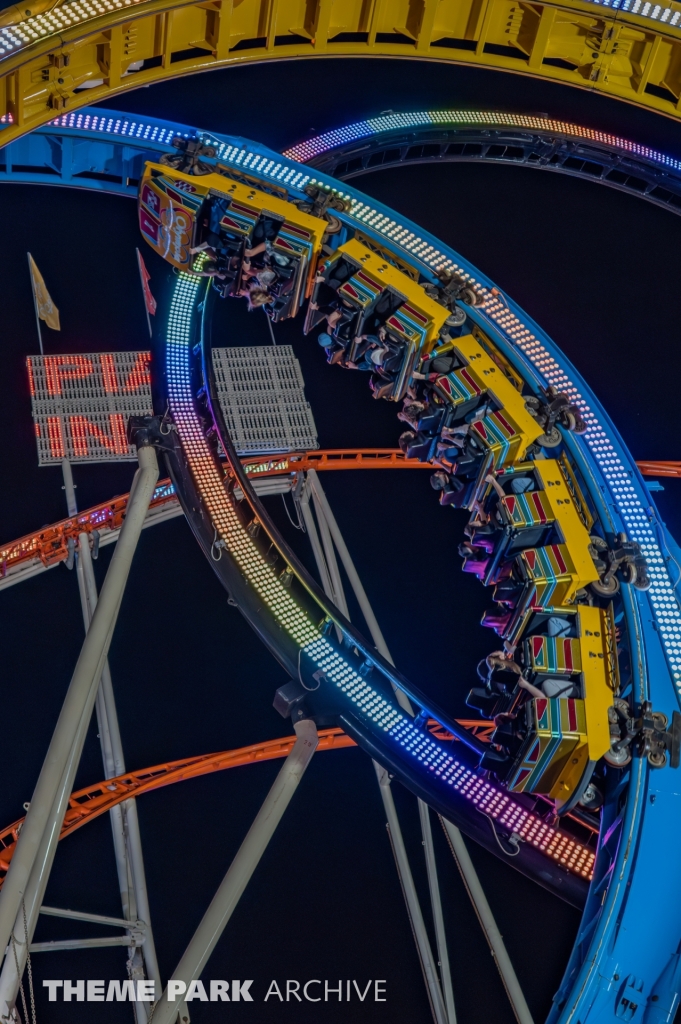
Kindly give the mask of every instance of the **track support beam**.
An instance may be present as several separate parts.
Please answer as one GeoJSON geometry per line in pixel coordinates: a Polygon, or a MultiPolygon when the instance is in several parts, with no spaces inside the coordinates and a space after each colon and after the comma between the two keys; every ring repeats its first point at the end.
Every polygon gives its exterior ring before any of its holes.
{"type": "Polygon", "coordinates": [[[191,981],[199,978],[294,794],[318,744],[317,730],[311,719],[294,723],[297,740],[277,777],[218,890],[173,974],[172,979],[153,1011],[153,1024],[175,1024],[180,1007],[177,1000],[186,990],[191,981]]]}
{"type": "MultiPolygon", "coordinates": [[[[346,617],[350,617],[333,546],[335,545],[377,650],[393,665],[393,660],[325,493],[315,471],[310,469],[299,501],[324,590],[346,617]],[[309,505],[310,494],[312,496],[322,539],[323,552],[309,505]]],[[[415,887],[390,786],[389,776],[381,766],[374,762],[387,820],[396,866],[402,887],[433,1014],[436,1024],[455,1024],[453,993],[443,927],[437,936],[440,964],[444,987],[449,994],[447,1005],[444,999],[415,887]]],[[[443,919],[434,856],[427,864],[432,904],[434,921],[443,919]]],[[[410,716],[414,715],[410,700],[401,690],[394,688],[399,703],[410,716]]],[[[428,814],[428,808],[419,800],[419,814],[428,814]]],[[[424,833],[424,846],[428,840],[424,833]]]]}
{"type": "Polygon", "coordinates": [[[533,1020],[507,951],[466,846],[459,829],[446,819],[441,818],[455,859],[496,963],[518,1024],[534,1024],[533,1020]]]}
{"type": "MultiPolygon", "coordinates": [[[[34,907],[40,906],[49,875],[61,825],[77,768],[133,558],[158,475],[156,452],[144,438],[138,449],[139,468],[134,479],[127,515],[62,708],[0,896],[0,950],[6,951],[13,931],[19,940],[30,943],[32,931],[25,935],[24,910],[28,918],[34,907]]],[[[0,1003],[0,1014],[12,1009],[6,1004],[0,1003]]],[[[13,959],[7,955],[6,965],[13,959]]]]}
{"type": "Polygon", "coordinates": [[[444,921],[430,817],[430,810],[427,804],[419,799],[418,804],[430,893],[432,913],[436,939],[442,989],[447,1016],[448,1024],[456,1024],[456,1015],[444,921]]]}
{"type": "MultiPolygon", "coordinates": [[[[160,988],[161,981],[150,919],[150,912],[136,802],[132,798],[110,812],[116,863],[123,914],[132,923],[139,919],[146,923],[147,934],[143,954],[147,975],[160,988]]],[[[121,736],[108,657],[104,664],[95,706],[105,777],[112,778],[123,774],[126,770],[121,736]]],[[[88,533],[82,532],[78,535],[76,567],[84,624],[87,634],[98,600],[98,595],[88,533]]],[[[62,463],[68,516],[78,515],[71,463],[65,459],[62,463]]],[[[135,1008],[138,1024],[145,1024],[147,1017],[147,1005],[139,1002],[135,1008]]],[[[136,947],[140,943],[130,943],[130,957],[139,971],[142,967],[136,947]]]]}

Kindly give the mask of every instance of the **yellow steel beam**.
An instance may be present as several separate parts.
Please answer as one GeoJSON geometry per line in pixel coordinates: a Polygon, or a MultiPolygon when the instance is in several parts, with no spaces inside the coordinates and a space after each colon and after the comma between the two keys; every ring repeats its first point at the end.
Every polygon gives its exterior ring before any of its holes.
{"type": "Polygon", "coordinates": [[[447,61],[533,75],[593,90],[678,118],[681,104],[681,1],[665,0],[660,4],[637,0],[619,0],[626,12],[584,0],[529,4],[513,0],[182,0],[28,0],[0,14],[0,116],[6,125],[0,136],[4,144],[48,121],[57,114],[97,102],[131,88],[231,64],[319,55],[398,57],[447,61]]]}

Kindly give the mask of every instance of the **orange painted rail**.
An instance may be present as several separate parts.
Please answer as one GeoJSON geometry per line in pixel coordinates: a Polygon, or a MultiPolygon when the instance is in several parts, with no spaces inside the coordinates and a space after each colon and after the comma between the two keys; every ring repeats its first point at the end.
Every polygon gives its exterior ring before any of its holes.
{"type": "Polygon", "coordinates": [[[649,476],[654,477],[658,476],[667,477],[681,477],[681,461],[644,461],[637,462],[637,465],[644,476],[649,476]]]}
{"type": "MultiPolygon", "coordinates": [[[[0,548],[0,581],[19,566],[34,562],[48,567],[69,558],[69,541],[74,544],[80,532],[116,531],[122,526],[128,499],[127,493],[74,516],[38,530],[0,548]]],[[[245,457],[242,462],[249,476],[254,479],[286,475],[313,469],[321,471],[396,469],[410,469],[432,470],[431,464],[408,458],[399,450],[387,449],[339,449],[297,453],[265,458],[245,457]]],[[[681,462],[645,461],[637,463],[642,473],[649,476],[681,477],[681,462]]],[[[150,506],[151,512],[179,503],[169,480],[163,480],[157,487],[150,506]]]]}
{"type": "MultiPolygon", "coordinates": [[[[0,548],[0,580],[22,564],[38,561],[47,567],[66,560],[69,555],[69,539],[73,544],[81,532],[116,531],[122,526],[128,499],[128,494],[114,498],[79,514],[38,530],[0,548]]],[[[406,457],[401,451],[389,449],[342,449],[298,453],[264,458],[250,457],[242,460],[249,476],[257,479],[296,473],[313,468],[319,471],[371,469],[431,469],[430,465],[406,457]]],[[[179,503],[168,479],[159,482],[150,505],[151,512],[179,503]]]]}
{"type": "MultiPolygon", "coordinates": [[[[66,812],[60,835],[62,839],[125,800],[178,782],[227,769],[288,756],[296,740],[296,735],[221,752],[187,758],[161,764],[97,783],[73,793],[66,812]]],[[[0,887],[7,872],[24,819],[22,818],[0,831],[0,887]]],[[[338,727],[319,731],[319,752],[356,746],[355,742],[338,727]]],[[[494,721],[458,720],[460,724],[487,743],[495,726],[494,721]]],[[[445,742],[456,739],[432,719],[428,724],[433,736],[445,742]]]]}

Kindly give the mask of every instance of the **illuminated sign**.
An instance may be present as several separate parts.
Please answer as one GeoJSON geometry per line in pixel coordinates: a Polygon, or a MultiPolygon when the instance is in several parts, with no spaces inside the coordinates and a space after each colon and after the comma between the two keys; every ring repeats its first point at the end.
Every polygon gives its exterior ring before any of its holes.
{"type": "Polygon", "coordinates": [[[136,451],[127,441],[126,428],[129,417],[153,414],[149,370],[150,352],[118,352],[78,355],[29,356],[27,366],[39,461],[40,466],[59,464],[64,458],[83,463],[136,460],[136,451]]]}

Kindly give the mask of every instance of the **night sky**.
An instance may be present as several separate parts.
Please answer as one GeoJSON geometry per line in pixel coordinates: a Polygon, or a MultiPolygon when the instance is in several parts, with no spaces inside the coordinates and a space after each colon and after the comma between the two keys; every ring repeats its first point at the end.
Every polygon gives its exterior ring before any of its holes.
{"type": "MultiPolygon", "coordinates": [[[[678,281],[681,220],[672,213],[593,183],[522,168],[450,164],[384,170],[352,183],[422,225],[477,265],[544,327],[590,381],[636,458],[679,458],[674,427],[680,366],[678,281]]],[[[406,1023],[429,1021],[428,1003],[392,858],[371,762],[357,749],[318,754],[206,969],[206,978],[253,979],[254,1004],[193,1004],[195,1021],[406,1023]],[[387,1003],[288,1004],[260,1002],[271,981],[289,979],[386,979],[387,1003]]],[[[287,678],[228,600],[181,518],[142,535],[109,658],[129,770],[289,734],[290,727],[272,708],[273,693],[287,678]]],[[[59,469],[37,467],[24,357],[39,351],[25,253],[30,249],[61,312],[62,332],[44,331],[46,353],[134,350],[149,346],[135,257],[139,240],[134,202],[83,191],[4,185],[0,245],[3,288],[0,539],[7,541],[66,515],[59,469]]],[[[680,128],[669,120],[583,92],[509,75],[430,63],[319,59],[230,69],[133,92],[114,101],[111,108],[166,118],[283,147],[309,135],[384,111],[453,107],[538,112],[607,130],[681,156],[680,128]]],[[[457,549],[466,515],[439,508],[426,473],[327,474],[322,480],[399,669],[459,716],[478,660],[491,650],[496,637],[477,623],[490,600],[475,578],[461,573],[457,549]]],[[[209,776],[140,797],[139,808],[155,936],[164,978],[172,972],[281,764],[273,762],[209,776]]],[[[0,593],[2,732],[1,825],[17,820],[32,791],[83,639],[76,576],[61,567],[0,593]]],[[[486,853],[471,850],[536,1022],[547,1014],[578,927],[579,914],[486,853]]],[[[367,376],[327,366],[314,337],[303,339],[300,318],[274,327],[278,343],[292,344],[301,363],[322,447],[395,446],[400,430],[392,404],[371,401],[367,376]]],[[[460,879],[434,819],[457,1012],[461,1023],[514,1019],[460,879]]],[[[45,898],[49,905],[120,916],[108,816],[101,817],[62,843],[45,898]]],[[[45,978],[125,978],[126,952],[117,949],[34,956],[37,985],[45,978]]],[[[230,299],[221,305],[214,327],[215,344],[268,344],[265,316],[230,299]]],[[[38,991],[38,1022],[130,1024],[133,1009],[126,1004],[48,1004],[38,991]]],[[[128,490],[133,466],[76,466],[80,509],[128,490]]],[[[424,908],[427,891],[415,802],[397,783],[394,790],[424,908]]],[[[103,929],[43,917],[36,940],[105,934],[103,929]]],[[[76,782],[77,788],[103,778],[96,731],[92,728],[76,782]]],[[[273,515],[308,566],[313,566],[306,538],[290,528],[279,496],[266,499],[273,515]]],[[[679,484],[672,480],[658,497],[661,514],[680,538],[679,484]]],[[[162,300],[172,284],[166,263],[144,248],[153,292],[162,300]]],[[[112,549],[107,547],[95,565],[101,584],[112,549]]]]}

